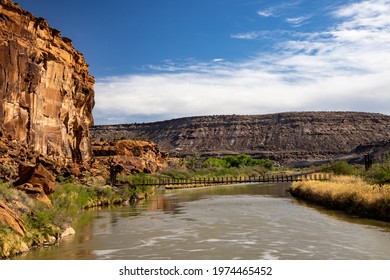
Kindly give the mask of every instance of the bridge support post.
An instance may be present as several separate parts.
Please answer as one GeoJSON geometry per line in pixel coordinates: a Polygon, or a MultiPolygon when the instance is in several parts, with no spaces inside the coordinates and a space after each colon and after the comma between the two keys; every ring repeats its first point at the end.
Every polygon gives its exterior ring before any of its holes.
{"type": "Polygon", "coordinates": [[[365,168],[366,172],[367,171],[372,167],[372,163],[373,163],[371,158],[369,154],[368,154],[364,156],[365,168]]]}
{"type": "Polygon", "coordinates": [[[123,168],[122,166],[118,164],[114,164],[113,162],[110,162],[110,175],[109,182],[110,180],[110,185],[113,186],[117,185],[118,181],[117,179],[117,175],[123,170],[123,168]]]}

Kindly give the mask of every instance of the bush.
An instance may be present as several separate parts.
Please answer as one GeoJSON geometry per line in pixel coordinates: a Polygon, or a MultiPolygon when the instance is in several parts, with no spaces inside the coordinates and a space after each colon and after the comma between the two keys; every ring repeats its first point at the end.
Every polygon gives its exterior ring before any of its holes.
{"type": "Polygon", "coordinates": [[[376,184],[380,185],[378,186],[383,186],[385,184],[390,184],[390,170],[382,169],[381,169],[375,174],[373,182],[376,184]]]}
{"type": "Polygon", "coordinates": [[[225,168],[229,167],[228,164],[228,163],[225,159],[217,158],[208,158],[202,163],[202,167],[205,168],[225,168]]]}
{"type": "Polygon", "coordinates": [[[52,205],[50,208],[38,202],[31,214],[27,217],[27,221],[31,229],[40,229],[40,231],[50,235],[54,235],[58,232],[59,228],[65,228],[71,225],[75,219],[79,217],[84,208],[92,206],[98,201],[103,204],[107,204],[121,200],[120,195],[110,188],[96,187],[85,187],[85,186],[68,183],[66,184],[61,184],[56,186],[56,192],[50,195],[52,205]]]}
{"type": "Polygon", "coordinates": [[[12,198],[14,195],[14,191],[7,185],[3,183],[0,183],[0,199],[7,201],[12,200],[12,198]]]}
{"type": "Polygon", "coordinates": [[[382,186],[385,184],[390,184],[390,159],[387,159],[386,161],[382,163],[374,164],[372,167],[366,174],[367,179],[373,183],[382,186]]]}
{"type": "Polygon", "coordinates": [[[332,171],[336,175],[351,175],[354,173],[354,169],[353,166],[349,165],[348,162],[344,161],[339,161],[337,162],[331,163],[330,165],[325,168],[332,171]]]}
{"type": "Polygon", "coordinates": [[[21,208],[27,209],[32,207],[33,205],[33,200],[29,198],[29,196],[24,192],[16,189],[9,183],[0,183],[0,200],[5,200],[3,201],[9,202],[18,201],[22,203],[25,207],[21,208]]]}
{"type": "Polygon", "coordinates": [[[253,167],[258,166],[263,167],[269,170],[273,169],[274,166],[272,161],[268,159],[258,159],[252,158],[249,156],[245,154],[240,154],[242,155],[234,156],[227,156],[220,158],[208,158],[208,159],[204,161],[202,166],[205,168],[212,168],[210,167],[219,168],[232,168],[253,167]]]}
{"type": "Polygon", "coordinates": [[[57,186],[56,191],[50,197],[53,205],[49,208],[45,205],[38,203],[31,214],[29,215],[27,220],[30,227],[33,228],[38,229],[42,232],[49,235],[55,235],[61,227],[64,228],[70,225],[82,210],[93,197],[87,190],[87,188],[69,183],[63,185],[57,186]]]}

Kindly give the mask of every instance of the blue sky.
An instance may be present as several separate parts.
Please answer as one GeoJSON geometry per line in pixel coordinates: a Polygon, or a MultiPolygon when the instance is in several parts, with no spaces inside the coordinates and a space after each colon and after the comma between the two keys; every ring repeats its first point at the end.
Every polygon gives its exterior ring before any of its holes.
{"type": "Polygon", "coordinates": [[[259,114],[292,111],[363,111],[390,114],[390,4],[390,0],[351,1],[307,0],[284,1],[244,0],[133,0],[100,1],[18,0],[21,6],[35,15],[46,18],[51,26],[62,31],[63,35],[71,38],[75,47],[84,54],[96,81],[95,89],[96,97],[94,116],[96,124],[143,122],[162,120],[186,116],[224,114],[259,114]]]}

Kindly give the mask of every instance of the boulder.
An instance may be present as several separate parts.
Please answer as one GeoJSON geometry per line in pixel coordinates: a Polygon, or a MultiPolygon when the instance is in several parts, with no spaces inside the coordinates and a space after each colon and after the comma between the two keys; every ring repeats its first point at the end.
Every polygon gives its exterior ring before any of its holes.
{"type": "Polygon", "coordinates": [[[73,235],[76,233],[74,229],[71,227],[66,228],[63,232],[62,231],[61,238],[62,238],[73,235]]]}
{"type": "Polygon", "coordinates": [[[41,184],[37,184],[33,185],[29,183],[25,183],[25,184],[18,186],[15,188],[24,192],[30,197],[37,200],[42,202],[46,205],[50,207],[52,204],[50,199],[49,199],[44,191],[43,187],[41,184]]]}
{"type": "Polygon", "coordinates": [[[7,206],[4,202],[0,201],[0,223],[2,223],[8,226],[14,230],[14,231],[23,236],[25,235],[26,231],[26,229],[22,221],[14,211],[7,206]]]}
{"type": "Polygon", "coordinates": [[[13,185],[18,186],[28,183],[35,187],[37,189],[39,186],[43,188],[44,194],[49,195],[55,191],[55,178],[52,173],[49,172],[43,165],[39,163],[38,165],[34,166],[25,165],[23,164],[19,166],[19,179],[13,185]]]}

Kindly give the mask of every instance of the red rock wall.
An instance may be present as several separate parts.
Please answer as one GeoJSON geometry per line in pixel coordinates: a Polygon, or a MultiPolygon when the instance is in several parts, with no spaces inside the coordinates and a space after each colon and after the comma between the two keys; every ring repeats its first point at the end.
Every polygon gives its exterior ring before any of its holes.
{"type": "Polygon", "coordinates": [[[160,150],[157,145],[149,141],[135,140],[118,140],[114,141],[109,141],[93,142],[93,151],[95,158],[108,167],[111,164],[118,164],[122,167],[124,172],[129,174],[142,172],[149,173],[154,173],[159,170],[168,166],[167,160],[168,154],[160,150]]]}
{"type": "Polygon", "coordinates": [[[92,155],[91,149],[89,128],[93,123],[92,111],[94,104],[94,78],[88,73],[88,65],[85,61],[83,55],[74,49],[70,39],[60,37],[60,32],[49,27],[46,21],[42,18],[38,18],[25,11],[15,4],[8,0],[0,0],[0,130],[13,137],[22,144],[26,144],[30,149],[35,150],[59,163],[82,162],[90,159],[92,155]]]}

